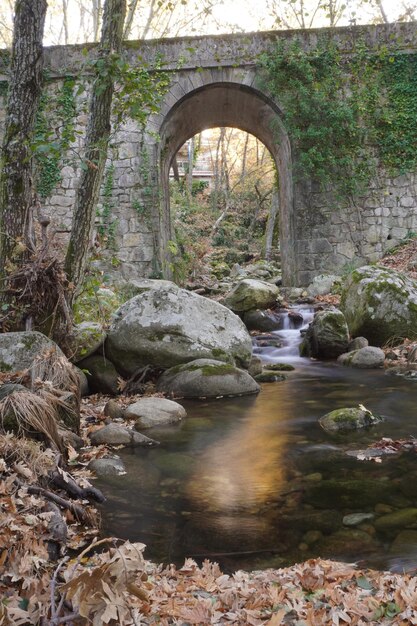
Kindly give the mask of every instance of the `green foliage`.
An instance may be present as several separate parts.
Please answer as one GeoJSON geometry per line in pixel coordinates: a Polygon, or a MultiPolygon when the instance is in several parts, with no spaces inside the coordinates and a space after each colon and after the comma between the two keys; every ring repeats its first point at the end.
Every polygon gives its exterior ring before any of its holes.
{"type": "Polygon", "coordinates": [[[345,196],[360,193],[375,172],[376,158],[394,174],[415,170],[417,163],[417,126],[415,122],[417,115],[417,54],[389,53],[386,48],[371,52],[359,43],[353,55],[343,57],[332,43],[321,44],[315,50],[306,52],[296,43],[287,48],[281,43],[272,51],[261,56],[260,64],[264,71],[266,87],[282,106],[285,113],[283,119],[297,157],[298,175],[305,175],[320,183],[321,190],[331,186],[345,196]]]}
{"type": "Polygon", "coordinates": [[[105,246],[107,248],[115,251],[117,249],[116,242],[116,236],[117,220],[112,218],[112,213],[114,208],[112,200],[112,194],[114,183],[114,165],[111,163],[104,177],[102,192],[102,210],[97,209],[97,216],[99,219],[99,224],[97,230],[102,242],[105,246]]]}
{"type": "Polygon", "coordinates": [[[417,165],[417,73],[417,54],[405,54],[395,53],[387,56],[381,61],[380,74],[380,83],[384,91],[385,96],[383,106],[378,107],[379,117],[377,121],[376,135],[380,154],[383,161],[389,168],[401,174],[415,169],[417,165]]]}
{"type": "Polygon", "coordinates": [[[284,121],[298,156],[298,174],[304,173],[316,180],[324,187],[335,182],[346,193],[355,192],[363,179],[360,157],[364,136],[356,112],[353,95],[346,92],[347,82],[346,71],[341,57],[336,47],[330,44],[320,47],[308,54],[300,47],[299,43],[294,43],[287,49],[280,43],[271,54],[262,55],[261,64],[266,74],[266,87],[282,104],[285,114],[284,121]]]}
{"type": "Polygon", "coordinates": [[[37,174],[37,191],[42,198],[48,197],[61,179],[61,169],[63,156],[76,137],[74,123],[76,112],[74,89],[75,84],[73,79],[66,78],[61,89],[54,97],[48,98],[44,92],[41,100],[36,121],[34,138],[32,149],[35,155],[37,174]]]}
{"type": "Polygon", "coordinates": [[[94,60],[91,64],[96,74],[96,80],[94,84],[94,89],[97,95],[103,93],[111,84],[115,83],[115,88],[113,100],[113,113],[117,125],[123,122],[125,118],[129,117],[136,120],[142,128],[145,126],[149,115],[158,112],[160,101],[168,88],[170,82],[168,74],[162,70],[162,62],[159,58],[152,68],[143,62],[138,66],[134,67],[118,53],[112,53],[94,60]]]}

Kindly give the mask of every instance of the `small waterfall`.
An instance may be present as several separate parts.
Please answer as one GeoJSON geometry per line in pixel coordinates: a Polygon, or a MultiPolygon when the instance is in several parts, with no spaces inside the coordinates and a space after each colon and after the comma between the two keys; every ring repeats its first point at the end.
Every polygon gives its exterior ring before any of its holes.
{"type": "Polygon", "coordinates": [[[282,312],[282,329],[271,332],[268,336],[263,335],[254,338],[254,354],[258,355],[264,363],[283,363],[305,362],[305,359],[299,356],[299,348],[302,338],[301,332],[307,328],[314,316],[314,309],[310,307],[302,305],[282,312]],[[269,338],[271,345],[265,345],[269,338]],[[258,345],[261,341],[262,346],[258,345]],[[281,344],[278,348],[277,343],[281,344]]]}

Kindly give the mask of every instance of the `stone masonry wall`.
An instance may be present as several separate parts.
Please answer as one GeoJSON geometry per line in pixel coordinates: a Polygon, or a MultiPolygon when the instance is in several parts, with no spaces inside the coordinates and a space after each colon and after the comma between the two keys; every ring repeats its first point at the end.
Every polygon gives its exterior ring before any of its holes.
{"type": "MultiPolygon", "coordinates": [[[[198,93],[204,102],[205,88],[223,83],[251,90],[259,103],[259,115],[264,115],[265,103],[278,119],[282,116],[280,105],[261,92],[256,77],[256,56],[280,38],[286,41],[297,39],[305,48],[314,47],[322,36],[335,38],[343,51],[348,54],[357,39],[361,38],[370,46],[399,39],[405,52],[417,49],[417,30],[413,23],[331,30],[288,31],[166,40],[158,42],[127,42],[126,53],[131,63],[138,64],[143,56],[151,62],[158,52],[165,57],[167,70],[171,71],[172,83],[158,114],[151,117],[144,134],[134,121],[128,120],[112,136],[106,171],[114,167],[111,197],[102,196],[98,214],[106,204],[115,235],[115,248],[104,251],[105,262],[94,263],[117,280],[159,274],[167,242],[171,237],[169,220],[162,207],[164,160],[159,134],[169,116],[192,94],[198,93]]],[[[417,172],[393,178],[380,170],[377,181],[370,187],[366,196],[347,206],[316,193],[311,185],[294,183],[294,202],[281,209],[288,223],[286,230],[292,240],[281,243],[292,257],[281,261],[292,268],[286,283],[296,285],[307,285],[318,273],[342,271],[365,262],[373,262],[411,232],[417,232],[417,172]]],[[[77,97],[76,130],[80,133],[61,171],[61,181],[43,205],[52,217],[52,228],[57,229],[64,242],[70,228],[72,211],[79,175],[80,160],[79,155],[87,122],[86,107],[88,92],[77,97]]],[[[51,94],[59,89],[65,76],[79,77],[84,55],[82,46],[48,48],[46,55],[49,75],[48,89],[51,94]]],[[[7,56],[0,51],[0,134],[4,125],[5,107],[4,87],[7,81],[7,56]]],[[[231,118],[239,128],[239,90],[235,100],[231,100],[235,118],[231,118]]],[[[184,125],[192,128],[192,118],[183,120],[184,125]]],[[[97,47],[91,45],[89,55],[94,56],[97,47]]],[[[274,152],[272,128],[271,135],[269,148],[274,152]]],[[[202,128],[204,118],[194,122],[202,128]]],[[[293,164],[289,161],[286,167],[290,173],[293,164]]],[[[279,162],[279,146],[274,155],[279,162]]],[[[225,121],[218,117],[218,125],[225,121]]]]}

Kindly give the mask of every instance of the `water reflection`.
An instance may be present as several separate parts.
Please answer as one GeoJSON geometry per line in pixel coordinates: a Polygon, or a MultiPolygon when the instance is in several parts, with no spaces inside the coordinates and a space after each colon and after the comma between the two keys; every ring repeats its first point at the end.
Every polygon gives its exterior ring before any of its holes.
{"type": "Polygon", "coordinates": [[[281,565],[321,554],[360,561],[366,555],[366,563],[379,567],[416,567],[417,557],[401,528],[382,532],[375,528],[373,520],[351,530],[343,524],[343,516],[353,513],[373,513],[377,516],[404,508],[417,507],[417,455],[404,455],[385,460],[380,464],[362,462],[346,455],[346,450],[362,448],[383,436],[400,437],[416,436],[417,384],[377,372],[364,372],[318,364],[292,372],[285,382],[265,385],[260,396],[201,403],[186,402],[188,417],[181,425],[153,433],[162,443],[157,450],[120,451],[128,474],[101,485],[109,499],[103,508],[104,531],[148,544],[147,556],[156,560],[181,562],[185,556],[213,557],[230,570],[240,567],[252,568],[281,565]],[[360,403],[385,416],[385,422],[371,430],[341,437],[327,435],[318,425],[317,419],[326,412],[342,406],[353,406],[360,403]]]}

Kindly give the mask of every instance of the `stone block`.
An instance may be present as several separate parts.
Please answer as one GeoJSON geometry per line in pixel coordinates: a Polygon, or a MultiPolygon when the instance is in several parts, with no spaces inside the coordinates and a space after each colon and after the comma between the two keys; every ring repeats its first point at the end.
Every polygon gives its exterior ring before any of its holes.
{"type": "Polygon", "coordinates": [[[312,247],[312,251],[316,254],[329,253],[333,252],[333,247],[328,240],[323,238],[324,239],[319,239],[311,241],[312,247]]]}
{"type": "Polygon", "coordinates": [[[408,208],[415,207],[417,206],[417,200],[414,198],[410,196],[404,196],[406,197],[402,197],[400,201],[400,206],[408,208]]]}

